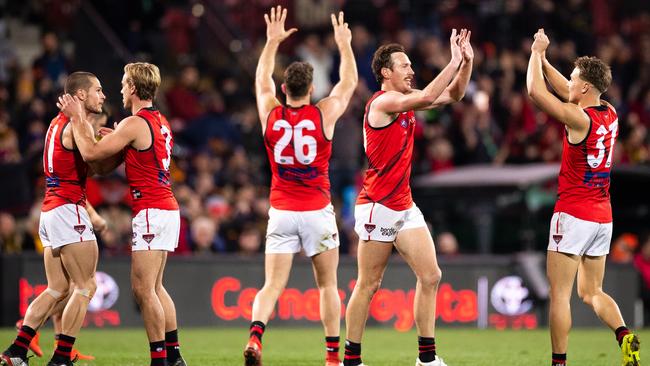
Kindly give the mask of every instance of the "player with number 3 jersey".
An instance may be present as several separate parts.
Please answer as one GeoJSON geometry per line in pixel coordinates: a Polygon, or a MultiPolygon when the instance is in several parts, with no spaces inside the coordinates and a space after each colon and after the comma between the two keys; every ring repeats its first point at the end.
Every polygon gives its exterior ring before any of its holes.
{"type": "Polygon", "coordinates": [[[178,342],[176,316],[174,303],[162,284],[163,275],[168,252],[174,251],[178,244],[180,228],[180,216],[177,203],[171,190],[170,169],[173,140],[170,126],[165,117],[153,107],[153,101],[161,80],[158,67],[148,63],[130,63],[125,66],[121,90],[124,107],[130,110],[133,115],[121,121],[111,133],[105,134],[101,140],[96,141],[77,99],[67,94],[60,98],[60,107],[65,114],[71,117],[75,140],[84,159],[91,162],[124,150],[125,167],[133,204],[132,283],[134,294],[140,306],[150,344],[151,366],[163,365],[182,366],[186,364],[180,354],[178,342]]]}
{"type": "Polygon", "coordinates": [[[325,332],[326,350],[326,366],[339,366],[340,301],[336,276],[339,240],[334,211],[330,201],[328,169],[335,123],[345,110],[355,89],[358,77],[351,45],[351,32],[341,13],[331,16],[335,40],[341,56],[340,79],[328,96],[314,105],[310,104],[313,87],[313,67],[306,62],[294,62],[286,70],[282,90],[286,95],[286,105],[282,105],[276,97],[276,88],[272,76],[275,65],[275,57],[280,43],[297,30],[284,28],[287,11],[279,6],[264,16],[267,26],[267,41],[260,57],[256,73],[256,99],[272,174],[269,219],[266,238],[265,284],[256,296],[253,306],[249,340],[244,350],[245,366],[261,365],[262,335],[279,296],[287,283],[294,254],[302,250],[311,258],[320,295],[320,313],[325,332]]]}
{"type": "Polygon", "coordinates": [[[601,99],[601,94],[606,91],[612,80],[610,67],[596,57],[579,57],[568,81],[545,59],[545,52],[550,42],[542,28],[535,35],[527,73],[528,93],[538,107],[565,125],[566,133],[564,137],[561,168],[559,173],[558,198],[551,221],[547,257],[547,274],[550,286],[550,300],[549,313],[552,354],[551,366],[566,366],[569,330],[571,326],[570,299],[576,275],[578,294],[582,299],[614,333],[621,350],[623,366],[639,366],[639,339],[626,326],[616,302],[602,290],[606,256],[609,251],[612,233],[612,214],[609,191],[613,152],[618,132],[618,118],[614,107],[601,99]],[[546,86],[546,80],[550,83],[558,97],[551,93],[546,86]]]}

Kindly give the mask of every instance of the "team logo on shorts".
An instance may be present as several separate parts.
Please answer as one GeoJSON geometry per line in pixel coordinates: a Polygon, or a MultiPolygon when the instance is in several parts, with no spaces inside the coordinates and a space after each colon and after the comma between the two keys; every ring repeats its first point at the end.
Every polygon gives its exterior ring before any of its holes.
{"type": "Polygon", "coordinates": [[[376,225],[374,224],[368,223],[364,225],[365,229],[368,233],[371,233],[376,227],[376,225]]]}
{"type": "Polygon", "coordinates": [[[563,235],[559,235],[555,234],[556,235],[552,235],[553,240],[557,243],[555,244],[559,244],[560,240],[561,241],[563,237],[563,235]]]}
{"type": "Polygon", "coordinates": [[[81,234],[85,231],[86,227],[86,225],[75,225],[74,228],[74,230],[78,232],[80,234],[81,234]]]}
{"type": "Polygon", "coordinates": [[[155,236],[155,234],[143,234],[142,237],[147,243],[151,243],[155,236]]]}

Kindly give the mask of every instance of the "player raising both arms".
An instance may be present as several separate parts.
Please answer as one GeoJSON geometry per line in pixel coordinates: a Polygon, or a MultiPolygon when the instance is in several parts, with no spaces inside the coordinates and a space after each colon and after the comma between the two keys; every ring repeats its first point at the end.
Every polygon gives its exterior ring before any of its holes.
{"type": "Polygon", "coordinates": [[[566,126],[558,188],[558,197],[551,222],[547,259],[547,274],[550,285],[550,302],[549,315],[552,350],[552,366],[565,365],[569,331],[571,326],[570,298],[577,273],[577,291],[582,300],[591,307],[600,319],[614,331],[623,355],[623,366],[639,365],[639,340],[626,326],[616,302],[602,290],[606,256],[609,250],[612,233],[612,215],[609,192],[612,157],[618,130],[618,118],[613,106],[601,99],[601,94],[606,91],[612,80],[610,68],[596,57],[579,57],[568,81],[545,58],[545,53],[550,41],[541,28],[535,35],[527,73],[528,93],[538,107],[566,126]],[[546,87],[544,74],[551,85],[562,100],[553,95],[546,87]]]}
{"type": "Polygon", "coordinates": [[[133,234],[131,278],[134,295],[140,306],[146,330],[150,343],[151,366],[184,366],[185,362],[180,354],[177,331],[176,312],[174,304],[162,283],[168,251],[174,251],[178,244],[180,227],[180,216],[177,202],[172,192],[169,171],[173,141],[170,126],[166,119],[152,104],[161,81],[158,67],[148,63],[130,63],[125,66],[121,91],[124,107],[130,110],[133,115],[121,121],[113,132],[104,135],[100,141],[95,140],[92,129],[77,98],[66,94],[59,100],[60,108],[71,117],[76,141],[84,160],[92,162],[123,151],[127,179],[131,189],[134,216],[132,222],[133,234]]]}
{"type": "Polygon", "coordinates": [[[338,234],[334,211],[330,201],[330,186],[328,169],[335,123],[345,110],[354,91],[358,80],[356,65],[351,46],[351,32],[341,13],[331,16],[335,40],[341,56],[340,79],[328,96],[314,105],[309,103],[313,89],[313,67],[306,62],[294,62],[286,70],[282,89],[286,96],[286,107],[276,99],[276,88],[272,77],[278,45],[297,29],[284,29],[287,10],[278,6],[265,15],[267,27],[267,41],[260,57],[256,73],[256,99],[266,147],[272,170],[269,219],[266,240],[265,271],[265,285],[256,296],[253,307],[249,341],[244,351],[245,365],[261,365],[262,335],[279,297],[287,283],[294,255],[302,249],[311,259],[320,296],[320,313],[325,332],[327,354],[326,366],[339,366],[340,299],[338,292],[336,271],[338,264],[338,234]]]}
{"type": "Polygon", "coordinates": [[[473,52],[469,41],[471,33],[463,29],[458,36],[454,28],[451,37],[451,62],[422,90],[413,89],[414,71],[402,45],[392,44],[381,46],[374,54],[372,68],[381,90],[375,93],[367,103],[363,124],[364,128],[364,144],[368,165],[363,184],[355,209],[355,230],[359,236],[358,257],[358,278],[349,302],[346,314],[347,333],[346,338],[344,366],[361,365],[361,342],[371,299],[379,287],[394,245],[416,275],[417,281],[414,305],[414,314],[418,334],[419,352],[416,365],[439,366],[445,364],[436,354],[434,337],[436,294],[441,272],[437,262],[434,244],[422,214],[412,200],[409,184],[415,126],[414,110],[430,109],[458,101],[462,98],[471,74],[473,59],[473,52]]]}

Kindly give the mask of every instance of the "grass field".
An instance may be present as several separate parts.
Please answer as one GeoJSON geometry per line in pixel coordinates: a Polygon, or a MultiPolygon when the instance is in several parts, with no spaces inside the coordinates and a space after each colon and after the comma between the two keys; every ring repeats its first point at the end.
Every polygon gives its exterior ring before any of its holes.
{"type": "MultiPolygon", "coordinates": [[[[549,336],[546,329],[531,331],[506,331],[446,328],[437,330],[436,343],[441,356],[451,366],[538,365],[548,365],[550,356],[549,336]]],[[[147,340],[143,329],[129,329],[109,330],[83,329],[77,345],[82,352],[93,354],[98,360],[90,362],[78,362],[77,366],[140,366],[149,364],[147,340]]],[[[243,364],[242,352],[247,336],[247,329],[225,328],[187,328],[180,331],[182,353],[189,366],[207,365],[226,366],[243,364]]],[[[317,328],[274,328],[270,326],[264,336],[264,366],[303,365],[324,365],[324,349],[322,331],[317,328]]],[[[414,332],[400,333],[390,329],[371,328],[367,331],[363,345],[363,361],[370,366],[413,365],[417,350],[416,336],[414,332]]],[[[572,331],[568,357],[570,365],[609,366],[620,365],[620,354],[611,331],[600,329],[580,329],[572,331]]],[[[48,358],[31,358],[30,366],[46,365],[53,347],[51,327],[42,331],[41,344],[48,358]]],[[[0,330],[0,342],[3,349],[13,340],[15,333],[14,329],[4,328],[0,330]]],[[[640,332],[641,340],[650,339],[650,330],[640,332]]]]}

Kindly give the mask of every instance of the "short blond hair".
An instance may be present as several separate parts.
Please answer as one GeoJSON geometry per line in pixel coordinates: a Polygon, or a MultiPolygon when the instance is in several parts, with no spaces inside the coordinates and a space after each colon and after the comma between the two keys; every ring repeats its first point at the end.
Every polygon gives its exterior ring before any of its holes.
{"type": "Polygon", "coordinates": [[[143,62],[138,62],[136,63],[130,63],[124,66],[124,71],[127,77],[127,82],[131,85],[135,86],[137,96],[142,100],[154,100],[157,90],[161,83],[161,78],[159,68],[154,64],[143,62]]]}

